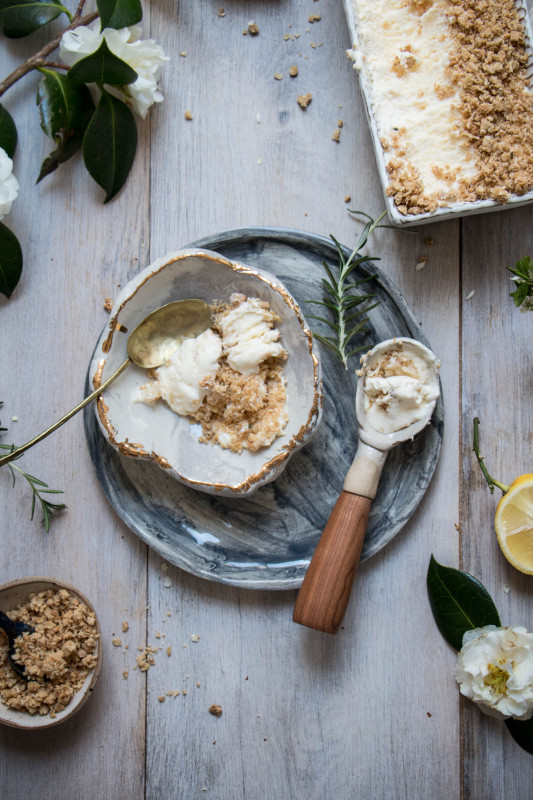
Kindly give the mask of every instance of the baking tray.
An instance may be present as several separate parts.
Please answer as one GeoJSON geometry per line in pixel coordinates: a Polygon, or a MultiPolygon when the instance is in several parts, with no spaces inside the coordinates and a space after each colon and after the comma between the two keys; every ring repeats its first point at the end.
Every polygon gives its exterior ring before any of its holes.
{"type": "MultiPolygon", "coordinates": [[[[371,78],[363,62],[360,67],[353,67],[357,71],[367,119],[370,130],[377,163],[378,171],[385,199],[387,214],[392,224],[403,228],[416,226],[442,220],[455,219],[476,214],[498,211],[525,205],[533,201],[533,190],[519,196],[513,196],[504,204],[491,199],[476,201],[451,203],[447,206],[434,211],[416,215],[404,215],[397,210],[392,197],[386,195],[385,191],[389,183],[389,176],[386,169],[386,162],[371,104],[371,78]]],[[[527,71],[531,87],[533,91],[533,31],[525,0],[516,0],[515,4],[518,10],[524,28],[528,61],[527,71]]],[[[343,0],[344,6],[353,47],[362,48],[358,32],[356,15],[351,0],[343,0]]]]}

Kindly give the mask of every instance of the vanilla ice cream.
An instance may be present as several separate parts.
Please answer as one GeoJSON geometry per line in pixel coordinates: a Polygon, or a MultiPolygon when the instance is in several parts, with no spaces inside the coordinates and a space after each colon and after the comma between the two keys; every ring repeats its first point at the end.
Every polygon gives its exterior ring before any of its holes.
{"type": "Polygon", "coordinates": [[[279,342],[280,332],[272,326],[279,318],[268,307],[265,303],[256,298],[249,298],[244,300],[215,316],[215,324],[222,334],[223,346],[229,366],[241,374],[249,375],[258,373],[260,364],[268,358],[278,358],[284,355],[285,351],[279,342]]]}
{"type": "Polygon", "coordinates": [[[379,433],[388,434],[401,430],[430,415],[440,394],[438,374],[438,364],[433,354],[428,350],[406,340],[400,340],[395,346],[392,342],[391,349],[372,351],[362,358],[362,368],[357,373],[364,382],[364,410],[370,426],[379,433]]]}

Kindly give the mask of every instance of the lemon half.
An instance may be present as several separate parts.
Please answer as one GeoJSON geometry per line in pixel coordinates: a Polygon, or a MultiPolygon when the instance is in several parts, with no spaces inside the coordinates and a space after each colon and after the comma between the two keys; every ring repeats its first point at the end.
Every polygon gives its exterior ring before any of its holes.
{"type": "Polygon", "coordinates": [[[533,474],[526,474],[517,478],[511,485],[497,506],[495,518],[495,528],[499,543],[503,553],[510,563],[519,570],[527,574],[533,574],[533,474]]]}

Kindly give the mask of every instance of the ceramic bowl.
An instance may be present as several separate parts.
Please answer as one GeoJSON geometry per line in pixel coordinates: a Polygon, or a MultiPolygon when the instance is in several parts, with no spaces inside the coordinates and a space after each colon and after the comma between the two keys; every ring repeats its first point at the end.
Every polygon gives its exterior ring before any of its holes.
{"type": "Polygon", "coordinates": [[[199,442],[201,426],[173,412],[160,400],[151,407],[137,401],[140,386],[147,384],[147,372],[133,364],[100,396],[95,406],[98,422],[102,432],[112,446],[124,455],[153,462],[184,484],[207,493],[243,498],[281,474],[293,453],[308,442],[319,424],[322,412],[322,388],[320,363],[311,332],[297,303],[282,283],[272,274],[230,260],[210,250],[193,249],[174,252],[154,262],[123,288],[113,307],[109,324],[104,331],[96,348],[89,372],[96,389],[127,357],[127,332],[133,330],[147,314],[167,303],[180,299],[199,298],[209,303],[228,300],[233,291],[268,302],[281,319],[277,325],[288,356],[283,368],[287,383],[288,425],[270,446],[256,452],[244,450],[239,454],[220,447],[199,442]]]}
{"type": "Polygon", "coordinates": [[[63,711],[57,713],[53,719],[48,715],[41,716],[37,714],[33,715],[26,712],[10,709],[0,701],[0,723],[16,728],[27,729],[42,729],[51,727],[59,724],[72,716],[80,709],[91,695],[100,671],[102,659],[102,652],[101,633],[96,613],[91,603],[82,593],[69,584],[46,577],[31,577],[13,581],[0,586],[0,609],[6,613],[29,600],[31,594],[37,593],[50,589],[56,590],[65,589],[77,597],[95,614],[96,622],[96,631],[99,635],[97,642],[97,665],[87,676],[84,683],[63,711]]]}

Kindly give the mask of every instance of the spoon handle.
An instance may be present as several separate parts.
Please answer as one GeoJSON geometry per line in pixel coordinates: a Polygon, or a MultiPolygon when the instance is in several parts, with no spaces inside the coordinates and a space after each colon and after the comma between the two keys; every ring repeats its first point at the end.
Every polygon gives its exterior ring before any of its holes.
{"type": "Polygon", "coordinates": [[[352,585],[358,566],[371,506],[371,499],[343,490],[340,495],[333,509],[312,559],[297,598],[293,614],[293,622],[328,633],[336,633],[341,623],[349,598],[352,585]]]}
{"type": "Polygon", "coordinates": [[[34,445],[49,435],[66,422],[100,394],[132,363],[129,356],[124,363],[106,380],[80,403],[52,425],[31,440],[10,452],[6,455],[0,458],[0,467],[17,458],[34,445]]]}

